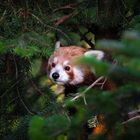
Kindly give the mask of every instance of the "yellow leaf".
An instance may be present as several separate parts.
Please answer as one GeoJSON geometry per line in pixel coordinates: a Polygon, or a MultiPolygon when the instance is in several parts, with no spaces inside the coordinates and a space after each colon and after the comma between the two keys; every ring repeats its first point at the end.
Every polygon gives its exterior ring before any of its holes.
{"type": "Polygon", "coordinates": [[[64,100],[65,94],[60,94],[57,98],[57,102],[62,103],[64,100]]]}
{"type": "Polygon", "coordinates": [[[91,47],[87,42],[83,41],[82,42],[82,46],[87,49],[90,49],[91,47]]]}
{"type": "Polygon", "coordinates": [[[57,95],[64,93],[64,86],[56,85],[56,84],[52,86],[51,85],[51,90],[57,95]]]}
{"type": "Polygon", "coordinates": [[[51,80],[47,79],[43,79],[41,82],[41,85],[44,86],[51,86],[53,84],[51,80]]]}

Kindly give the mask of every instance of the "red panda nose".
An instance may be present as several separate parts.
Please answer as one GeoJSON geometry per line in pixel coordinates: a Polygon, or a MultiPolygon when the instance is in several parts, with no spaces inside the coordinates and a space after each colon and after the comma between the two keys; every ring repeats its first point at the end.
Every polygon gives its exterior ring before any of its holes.
{"type": "Polygon", "coordinates": [[[52,74],[53,79],[56,80],[59,78],[59,74],[56,72],[52,74]]]}

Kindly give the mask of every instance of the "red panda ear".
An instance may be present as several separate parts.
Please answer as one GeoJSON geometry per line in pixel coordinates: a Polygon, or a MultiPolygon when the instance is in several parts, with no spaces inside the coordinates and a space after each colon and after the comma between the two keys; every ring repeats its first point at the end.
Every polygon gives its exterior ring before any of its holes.
{"type": "Polygon", "coordinates": [[[84,53],[84,54],[86,57],[91,56],[93,56],[97,58],[95,59],[102,60],[103,59],[105,55],[103,51],[97,50],[91,50],[84,53]]]}
{"type": "Polygon", "coordinates": [[[55,50],[57,50],[61,45],[60,41],[56,41],[55,46],[55,50]]]}

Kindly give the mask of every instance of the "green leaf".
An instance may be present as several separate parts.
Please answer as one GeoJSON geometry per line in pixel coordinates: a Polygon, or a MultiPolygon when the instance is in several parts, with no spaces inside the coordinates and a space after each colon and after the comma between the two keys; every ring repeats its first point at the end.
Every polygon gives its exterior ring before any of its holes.
{"type": "Polygon", "coordinates": [[[134,31],[125,31],[123,34],[122,39],[122,43],[124,43],[124,45],[128,48],[129,47],[133,47],[134,51],[137,47],[137,49],[140,48],[140,34],[139,36],[138,32],[134,31]]]}
{"type": "Polygon", "coordinates": [[[67,140],[67,136],[63,135],[58,135],[60,136],[57,136],[56,140],[67,140]]]}
{"type": "Polygon", "coordinates": [[[31,46],[29,46],[25,48],[20,48],[18,47],[13,49],[13,52],[17,55],[22,56],[20,57],[25,57],[29,58],[36,54],[40,52],[38,48],[37,50],[37,47],[33,45],[31,46]]]}
{"type": "Polygon", "coordinates": [[[0,41],[0,54],[2,54],[6,52],[6,47],[4,43],[0,41]]]}
{"type": "Polygon", "coordinates": [[[122,42],[116,41],[102,40],[97,42],[97,48],[109,53],[116,54],[114,55],[119,54],[120,54],[131,57],[140,57],[140,51],[138,51],[140,48],[140,43],[139,39],[135,40],[132,40],[134,39],[128,41],[128,39],[125,40],[125,38],[122,42]]]}
{"type": "Polygon", "coordinates": [[[91,68],[94,74],[95,72],[97,76],[106,75],[107,75],[109,71],[108,72],[109,68],[109,65],[106,63],[102,61],[97,60],[95,57],[91,56],[87,57],[81,57],[78,61],[78,63],[86,65],[90,67],[91,67],[91,68]]]}
{"type": "Polygon", "coordinates": [[[136,15],[138,16],[134,16],[130,22],[129,21],[128,29],[133,30],[134,30],[140,33],[140,15],[136,15]]]}
{"type": "Polygon", "coordinates": [[[31,140],[51,140],[47,134],[45,133],[44,129],[45,119],[39,116],[34,116],[31,120],[29,124],[29,128],[28,133],[31,140]]]}
{"type": "Polygon", "coordinates": [[[45,129],[46,135],[47,133],[50,137],[54,137],[57,136],[62,133],[68,130],[70,125],[70,123],[68,119],[69,118],[64,117],[66,116],[58,115],[54,115],[50,117],[48,117],[45,121],[45,129]]]}

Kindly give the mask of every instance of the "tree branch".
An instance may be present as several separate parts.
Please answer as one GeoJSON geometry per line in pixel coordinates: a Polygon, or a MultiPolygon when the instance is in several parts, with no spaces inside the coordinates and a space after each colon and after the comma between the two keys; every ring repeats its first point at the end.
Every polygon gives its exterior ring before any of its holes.
{"type": "Polygon", "coordinates": [[[56,9],[55,8],[53,12],[55,12],[61,10],[70,9],[74,9],[74,7],[78,4],[73,3],[75,4],[69,4],[56,9]]]}
{"type": "Polygon", "coordinates": [[[65,15],[61,17],[56,21],[55,26],[57,26],[63,23],[68,19],[74,15],[72,13],[68,15],[65,15]]]}
{"type": "Polygon", "coordinates": [[[132,118],[131,118],[126,121],[122,123],[123,125],[133,121],[140,120],[140,115],[136,116],[132,118]]]}
{"type": "MultiPolygon", "coordinates": [[[[85,93],[89,91],[91,89],[96,85],[99,83],[97,82],[100,82],[103,78],[104,80],[104,76],[99,77],[96,81],[95,81],[87,88],[81,93],[77,93],[77,96],[71,99],[71,101],[74,101],[81,97],[84,97],[84,102],[87,104],[85,101],[85,93]]],[[[103,83],[104,85],[104,82],[103,83]]]]}

